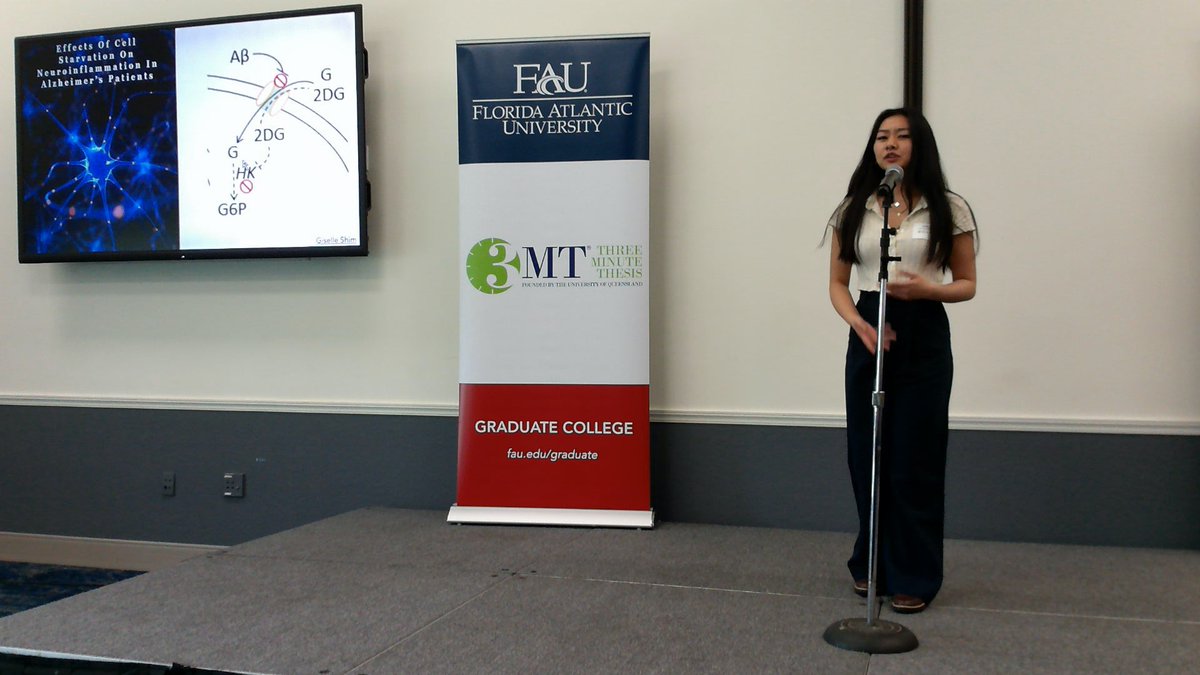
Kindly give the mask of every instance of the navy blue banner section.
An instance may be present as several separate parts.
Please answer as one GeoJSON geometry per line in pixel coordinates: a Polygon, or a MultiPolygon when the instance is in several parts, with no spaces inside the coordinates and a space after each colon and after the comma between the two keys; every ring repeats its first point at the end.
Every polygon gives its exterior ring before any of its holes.
{"type": "Polygon", "coordinates": [[[487,163],[619,160],[649,160],[649,37],[640,36],[458,45],[459,144],[460,164],[487,163]]]}

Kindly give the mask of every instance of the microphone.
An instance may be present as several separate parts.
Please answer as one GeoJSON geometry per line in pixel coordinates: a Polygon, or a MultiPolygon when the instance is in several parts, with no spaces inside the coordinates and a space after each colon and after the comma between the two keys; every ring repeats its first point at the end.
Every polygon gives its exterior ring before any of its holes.
{"type": "Polygon", "coordinates": [[[903,180],[904,172],[900,166],[892,165],[887,168],[883,177],[877,190],[877,194],[885,194],[890,195],[898,184],[903,180]]]}

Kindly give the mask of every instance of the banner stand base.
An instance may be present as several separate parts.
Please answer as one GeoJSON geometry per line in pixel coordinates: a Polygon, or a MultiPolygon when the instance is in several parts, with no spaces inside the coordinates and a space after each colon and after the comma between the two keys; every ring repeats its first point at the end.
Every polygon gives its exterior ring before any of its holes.
{"type": "Polygon", "coordinates": [[[615,527],[645,529],[651,529],[654,525],[654,510],[636,511],[593,509],[530,508],[460,506],[456,504],[451,506],[447,519],[447,523],[468,524],[542,525],[615,527]]]}

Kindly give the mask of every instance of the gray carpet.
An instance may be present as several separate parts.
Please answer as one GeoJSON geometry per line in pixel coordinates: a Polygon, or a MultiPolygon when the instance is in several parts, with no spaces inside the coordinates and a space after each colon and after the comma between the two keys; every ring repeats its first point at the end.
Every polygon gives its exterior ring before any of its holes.
{"type": "Polygon", "coordinates": [[[904,655],[870,656],[829,647],[820,635],[836,619],[865,616],[865,603],[851,594],[843,563],[852,540],[847,534],[668,523],[648,531],[572,528],[446,525],[444,513],[379,508],[354,511],[0,619],[0,652],[19,650],[93,656],[248,673],[644,673],[648,672],[987,673],[1200,672],[1200,552],[947,541],[947,580],[942,594],[928,612],[901,618],[885,608],[880,617],[910,626],[922,643],[916,651],[904,655]]]}

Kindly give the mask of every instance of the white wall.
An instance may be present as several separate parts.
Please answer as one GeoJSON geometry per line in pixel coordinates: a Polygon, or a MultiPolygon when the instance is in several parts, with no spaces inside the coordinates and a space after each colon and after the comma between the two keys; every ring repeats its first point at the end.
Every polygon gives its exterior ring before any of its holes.
{"type": "MultiPolygon", "coordinates": [[[[365,33],[371,61],[367,116],[375,201],[370,220],[372,254],[367,259],[164,262],[21,266],[16,263],[14,133],[0,134],[0,265],[0,402],[51,402],[449,413],[457,401],[457,161],[454,44],[457,39],[650,32],[652,80],[652,407],[661,418],[831,424],[840,413],[845,328],[827,304],[827,249],[817,246],[878,110],[901,102],[902,0],[812,1],[611,0],[601,3],[558,0],[365,1],[365,33]]],[[[1183,181],[1199,146],[1200,6],[1188,1],[1078,3],[929,0],[926,4],[926,103],[953,187],[971,201],[983,228],[978,299],[952,309],[958,366],[954,411],[961,424],[1126,426],[1200,430],[1200,280],[1200,198],[1183,181]]],[[[178,3],[114,0],[97,5],[65,0],[4,1],[5,37],[335,4],[285,1],[178,3]]],[[[0,50],[0,91],[13,92],[11,50],[0,50]]],[[[12,94],[0,96],[0,129],[15,125],[12,94]]]]}
{"type": "Polygon", "coordinates": [[[1195,175],[1200,153],[1200,3],[1181,0],[1115,1],[927,1],[926,106],[946,153],[951,185],[969,197],[983,227],[979,298],[952,311],[960,363],[954,406],[959,413],[1034,418],[1088,418],[1188,422],[1194,434],[1200,417],[1200,198],[1195,175]]]}

